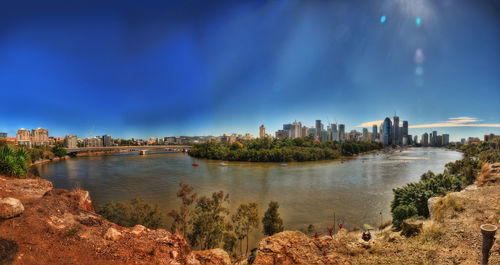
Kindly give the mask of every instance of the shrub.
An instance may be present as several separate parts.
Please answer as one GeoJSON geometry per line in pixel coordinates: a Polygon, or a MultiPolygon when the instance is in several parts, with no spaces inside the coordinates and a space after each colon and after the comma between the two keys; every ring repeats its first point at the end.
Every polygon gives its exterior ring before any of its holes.
{"type": "Polygon", "coordinates": [[[422,233],[420,237],[421,241],[423,242],[438,241],[443,237],[444,233],[443,227],[439,224],[431,221],[427,224],[424,224],[422,233]]]}
{"type": "Polygon", "coordinates": [[[4,174],[8,176],[19,178],[23,177],[27,172],[28,168],[27,168],[29,160],[29,155],[25,148],[15,149],[9,145],[5,145],[0,148],[0,174],[4,174]]]}
{"type": "Polygon", "coordinates": [[[276,233],[281,232],[284,230],[283,222],[278,211],[279,207],[279,203],[272,200],[269,204],[268,208],[265,213],[263,219],[262,217],[262,222],[264,230],[263,229],[264,234],[270,236],[276,233]]]}
{"type": "Polygon", "coordinates": [[[158,204],[153,205],[152,203],[138,198],[133,198],[130,203],[120,202],[107,202],[103,204],[96,204],[96,212],[100,214],[110,221],[126,227],[131,227],[139,224],[151,229],[166,228],[166,216],[159,208],[158,204]]]}
{"type": "Polygon", "coordinates": [[[55,156],[60,157],[62,157],[66,155],[67,153],[66,149],[62,148],[64,147],[59,146],[55,146],[54,148],[53,146],[52,152],[55,156]]]}

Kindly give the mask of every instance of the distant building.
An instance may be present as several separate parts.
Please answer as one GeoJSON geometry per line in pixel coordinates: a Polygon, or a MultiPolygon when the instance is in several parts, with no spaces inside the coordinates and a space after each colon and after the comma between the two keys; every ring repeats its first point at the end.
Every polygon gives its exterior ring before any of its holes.
{"type": "Polygon", "coordinates": [[[443,139],[443,145],[445,146],[449,145],[449,134],[444,134],[442,135],[443,139]]]}
{"type": "Polygon", "coordinates": [[[292,139],[293,139],[301,137],[301,122],[299,122],[295,121],[295,122],[291,124],[290,129],[289,138],[292,139]]]}
{"type": "Polygon", "coordinates": [[[337,128],[337,124],[331,124],[331,140],[334,141],[339,141],[339,134],[337,128]]]}
{"type": "Polygon", "coordinates": [[[308,134],[308,129],[310,129],[306,126],[303,126],[301,129],[301,137],[306,137],[310,134],[308,134]]]}
{"type": "Polygon", "coordinates": [[[392,139],[392,143],[396,145],[401,145],[400,140],[400,135],[399,122],[399,118],[398,116],[394,116],[393,121],[394,121],[393,126],[393,131],[394,133],[392,139]]]}
{"type": "Polygon", "coordinates": [[[48,131],[47,129],[39,128],[35,129],[33,129],[31,133],[31,144],[35,146],[46,146],[50,144],[49,140],[48,131]]]}
{"type": "Polygon", "coordinates": [[[392,123],[390,118],[388,117],[386,117],[383,123],[383,142],[384,146],[387,146],[391,144],[392,142],[393,137],[392,136],[392,123]]]}
{"type": "Polygon", "coordinates": [[[363,141],[369,141],[368,134],[368,130],[367,128],[363,128],[362,131],[363,141]]]}
{"type": "Polygon", "coordinates": [[[84,147],[102,147],[103,145],[103,143],[102,138],[98,137],[94,137],[92,138],[86,138],[84,141],[84,147]]]}
{"type": "Polygon", "coordinates": [[[316,136],[319,140],[321,137],[322,127],[321,120],[316,120],[316,124],[315,122],[316,128],[316,132],[317,134],[316,136]]]}
{"type": "MultiPolygon", "coordinates": [[[[103,141],[103,146],[107,147],[112,146],[112,139],[111,135],[107,134],[102,137],[103,141]]],[[[162,140],[163,142],[163,139],[162,140]]]]}
{"type": "Polygon", "coordinates": [[[78,140],[77,136],[70,135],[66,135],[64,139],[64,147],[69,148],[77,148],[78,146],[78,140]]]}
{"type": "Polygon", "coordinates": [[[291,135],[291,130],[292,124],[283,124],[283,130],[286,131],[287,135],[286,136],[288,139],[291,135]]]}
{"type": "Polygon", "coordinates": [[[4,132],[0,132],[0,139],[3,139],[7,137],[7,133],[4,132]]]}
{"type": "Polygon", "coordinates": [[[322,134],[322,136],[320,140],[323,142],[329,141],[328,140],[328,131],[324,130],[323,129],[321,136],[322,134]]]}
{"type": "Polygon", "coordinates": [[[276,130],[275,137],[278,139],[283,139],[287,138],[287,132],[284,130],[278,130],[277,132],[276,130]]]}
{"type": "Polygon", "coordinates": [[[19,145],[24,145],[30,147],[31,147],[31,135],[30,131],[23,128],[21,128],[17,131],[16,136],[18,146],[19,145]]]}
{"type": "Polygon", "coordinates": [[[416,145],[418,142],[418,137],[416,134],[413,138],[413,145],[416,145]]]}
{"type": "Polygon", "coordinates": [[[378,126],[374,124],[372,127],[372,141],[375,142],[378,138],[377,131],[378,133],[377,127],[378,126]]]}
{"type": "Polygon", "coordinates": [[[407,139],[407,143],[405,144],[403,142],[403,145],[405,145],[409,144],[410,141],[411,143],[411,139],[408,138],[408,121],[403,121],[402,134],[402,138],[406,137],[407,139]]]}
{"type": "Polygon", "coordinates": [[[339,140],[340,142],[344,142],[345,140],[345,125],[343,124],[339,124],[339,140]]]}
{"type": "Polygon", "coordinates": [[[265,126],[263,125],[262,124],[259,128],[259,138],[265,138],[265,126]]]}
{"type": "Polygon", "coordinates": [[[429,135],[426,133],[424,133],[421,138],[421,145],[425,147],[429,145],[429,135]]]}
{"type": "Polygon", "coordinates": [[[431,140],[432,138],[431,145],[434,146],[438,146],[438,142],[437,131],[434,131],[432,132],[432,136],[431,140]]]}
{"type": "Polygon", "coordinates": [[[308,129],[308,136],[313,136],[311,137],[315,138],[317,134],[316,129],[315,127],[312,127],[308,129]]]}

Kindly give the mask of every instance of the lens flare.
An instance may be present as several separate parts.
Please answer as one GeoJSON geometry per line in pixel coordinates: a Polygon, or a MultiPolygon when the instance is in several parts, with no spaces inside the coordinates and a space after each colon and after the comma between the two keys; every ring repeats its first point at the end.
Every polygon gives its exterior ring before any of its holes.
{"type": "Polygon", "coordinates": [[[415,69],[415,73],[418,77],[419,76],[423,75],[424,71],[423,67],[421,66],[417,66],[415,69]]]}
{"type": "Polygon", "coordinates": [[[415,63],[418,64],[422,64],[424,61],[424,57],[422,49],[418,48],[415,53],[415,63]]]}
{"type": "Polygon", "coordinates": [[[386,19],[386,15],[382,15],[380,19],[380,23],[382,24],[385,23],[386,19]]]}
{"type": "Polygon", "coordinates": [[[420,27],[421,25],[421,18],[419,17],[416,18],[416,23],[417,27],[420,27]]]}

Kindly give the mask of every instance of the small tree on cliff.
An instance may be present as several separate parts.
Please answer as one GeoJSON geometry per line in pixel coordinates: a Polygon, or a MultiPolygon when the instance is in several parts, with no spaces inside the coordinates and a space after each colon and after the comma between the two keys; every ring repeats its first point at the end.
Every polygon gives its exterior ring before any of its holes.
{"type": "Polygon", "coordinates": [[[278,214],[279,203],[274,201],[271,201],[267,210],[264,215],[262,221],[264,229],[264,234],[270,236],[276,233],[281,232],[284,230],[283,221],[280,217],[279,212],[278,214]]]}
{"type": "Polygon", "coordinates": [[[197,194],[193,192],[193,188],[187,184],[179,183],[180,189],[177,193],[177,197],[182,199],[182,203],[178,211],[174,209],[167,214],[175,219],[171,227],[172,233],[178,231],[184,236],[185,236],[187,224],[187,218],[191,210],[190,205],[195,201],[197,194]]]}
{"type": "Polygon", "coordinates": [[[224,195],[223,190],[218,192],[214,192],[211,197],[204,196],[197,199],[195,208],[191,214],[191,219],[189,222],[192,227],[192,231],[188,234],[188,238],[192,246],[198,246],[201,250],[214,248],[219,246],[223,239],[224,233],[227,229],[228,225],[224,218],[227,216],[228,210],[224,205],[229,199],[229,195],[224,195]]]}
{"type": "Polygon", "coordinates": [[[252,228],[256,229],[259,227],[258,204],[254,202],[251,202],[247,204],[241,204],[238,208],[235,214],[231,217],[235,227],[235,232],[237,236],[240,241],[240,253],[241,251],[242,239],[246,238],[246,253],[248,253],[248,249],[249,233],[252,228]]]}

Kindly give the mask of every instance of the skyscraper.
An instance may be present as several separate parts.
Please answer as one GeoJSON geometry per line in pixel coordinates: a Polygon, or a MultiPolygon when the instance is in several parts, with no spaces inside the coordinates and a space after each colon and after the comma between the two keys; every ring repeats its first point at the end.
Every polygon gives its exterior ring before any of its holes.
{"type": "Polygon", "coordinates": [[[377,137],[378,138],[377,134],[378,130],[377,129],[377,125],[374,124],[372,127],[372,141],[376,141],[377,137]]]}
{"type": "Polygon", "coordinates": [[[438,142],[437,131],[433,131],[432,134],[432,146],[438,146],[438,142]]]}
{"type": "Polygon", "coordinates": [[[288,139],[291,135],[291,128],[292,124],[283,124],[283,132],[284,130],[287,134],[288,139]]]}
{"type": "Polygon", "coordinates": [[[345,140],[345,125],[343,124],[339,124],[339,141],[344,142],[345,140]]]}
{"type": "Polygon", "coordinates": [[[369,141],[368,134],[368,130],[367,128],[363,128],[362,131],[363,142],[364,141],[369,141]]]}
{"type": "Polygon", "coordinates": [[[393,128],[394,134],[392,138],[393,139],[392,143],[396,145],[400,145],[401,143],[399,142],[400,138],[399,122],[399,118],[398,116],[394,116],[393,122],[394,120],[393,128]]]}
{"type": "Polygon", "coordinates": [[[449,134],[443,134],[443,145],[446,146],[449,144],[449,134]]]}
{"type": "Polygon", "coordinates": [[[392,126],[390,118],[386,117],[383,124],[383,142],[384,146],[387,146],[391,144],[392,140],[392,126]]]}
{"type": "Polygon", "coordinates": [[[331,124],[331,137],[332,141],[338,141],[339,139],[339,135],[337,129],[337,124],[331,124]]]}
{"type": "Polygon", "coordinates": [[[322,127],[321,120],[316,120],[316,134],[317,132],[316,136],[318,139],[322,139],[321,138],[322,127]]]}
{"type": "Polygon", "coordinates": [[[402,134],[403,139],[405,136],[407,139],[407,143],[410,143],[411,141],[411,139],[408,139],[408,121],[403,121],[402,134]]]}
{"type": "Polygon", "coordinates": [[[265,126],[263,125],[262,124],[259,128],[259,137],[261,138],[265,138],[265,126]]]}
{"type": "Polygon", "coordinates": [[[422,136],[421,141],[421,145],[424,146],[424,147],[429,145],[428,139],[429,141],[429,135],[426,133],[425,132],[422,136]]]}

